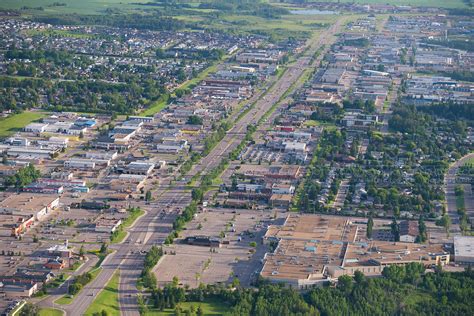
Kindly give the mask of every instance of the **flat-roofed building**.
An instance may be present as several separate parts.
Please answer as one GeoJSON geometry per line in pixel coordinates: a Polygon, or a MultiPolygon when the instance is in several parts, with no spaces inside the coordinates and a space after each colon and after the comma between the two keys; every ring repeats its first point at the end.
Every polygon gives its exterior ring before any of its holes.
{"type": "Polygon", "coordinates": [[[64,162],[64,167],[66,168],[77,169],[88,170],[92,170],[96,168],[96,163],[94,160],[88,159],[70,159],[65,161],[64,162]]]}
{"type": "Polygon", "coordinates": [[[264,242],[277,242],[278,245],[273,253],[266,253],[264,260],[264,265],[261,271],[261,276],[273,282],[280,282],[298,287],[318,285],[336,279],[342,275],[353,275],[356,271],[360,271],[369,276],[380,276],[384,268],[391,265],[403,265],[414,262],[428,266],[449,264],[451,255],[439,244],[420,244],[370,240],[366,238],[366,223],[358,219],[307,214],[303,215],[295,214],[289,214],[283,225],[271,225],[264,237],[264,242]]]}
{"type": "Polygon", "coordinates": [[[26,283],[27,282],[23,283],[3,283],[3,286],[0,287],[0,292],[4,293],[6,297],[13,298],[28,298],[32,296],[33,294],[37,292],[38,288],[38,284],[34,282],[30,282],[26,283]]]}
{"type": "Polygon", "coordinates": [[[147,175],[151,173],[155,166],[155,163],[134,161],[127,165],[127,167],[125,170],[126,173],[135,174],[147,175]]]}
{"type": "Polygon", "coordinates": [[[6,198],[0,202],[0,214],[22,215],[24,216],[29,215],[33,215],[35,218],[35,220],[40,220],[59,205],[59,197],[43,194],[23,193],[18,194],[14,194],[10,195],[6,198]]]}
{"type": "Polygon", "coordinates": [[[474,264],[474,236],[454,236],[454,259],[456,263],[465,264],[474,264]]]}

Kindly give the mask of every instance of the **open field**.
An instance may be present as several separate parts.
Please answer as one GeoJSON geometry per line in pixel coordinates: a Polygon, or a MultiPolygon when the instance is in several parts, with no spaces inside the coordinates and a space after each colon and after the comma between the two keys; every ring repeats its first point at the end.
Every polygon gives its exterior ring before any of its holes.
{"type": "Polygon", "coordinates": [[[21,129],[25,126],[32,122],[40,119],[47,115],[43,112],[34,112],[26,111],[19,114],[15,114],[10,116],[6,118],[0,118],[0,138],[6,137],[21,129]]]}
{"type": "Polygon", "coordinates": [[[120,315],[120,310],[119,308],[118,295],[119,273],[116,271],[112,278],[107,284],[105,288],[98,294],[96,298],[86,311],[85,315],[92,315],[97,312],[101,313],[104,309],[108,315],[120,315]]]}
{"type": "Polygon", "coordinates": [[[94,37],[95,36],[89,34],[72,32],[64,30],[63,30],[41,29],[43,30],[29,30],[28,29],[27,34],[31,36],[39,35],[61,37],[67,37],[78,38],[89,39],[94,37]]]}
{"type": "Polygon", "coordinates": [[[44,15],[51,14],[71,13],[86,14],[96,14],[103,13],[107,9],[129,9],[144,8],[144,7],[133,3],[145,3],[149,1],[145,0],[82,0],[78,1],[72,0],[63,0],[59,1],[53,0],[2,0],[0,3],[0,8],[5,9],[12,9],[19,10],[24,7],[33,8],[43,7],[43,10],[23,10],[27,13],[32,13],[44,15]],[[58,3],[58,2],[67,4],[64,6],[54,6],[53,3],[58,3]]]}
{"type": "MultiPolygon", "coordinates": [[[[180,308],[184,311],[190,309],[193,305],[196,311],[199,305],[203,311],[203,315],[221,315],[228,311],[228,306],[216,300],[209,300],[204,302],[187,302],[179,303],[180,308]]],[[[144,315],[149,316],[156,316],[175,315],[175,309],[165,309],[164,311],[160,311],[150,308],[148,312],[144,313],[144,315]]]]}
{"type": "MultiPolygon", "coordinates": [[[[448,0],[444,1],[438,0],[322,0],[319,2],[335,2],[367,4],[383,4],[398,5],[421,6],[437,7],[446,8],[464,8],[466,7],[465,3],[461,0],[448,0]]],[[[313,2],[318,2],[317,0],[313,2]]]]}
{"type": "Polygon", "coordinates": [[[224,15],[218,19],[204,19],[204,24],[207,28],[215,30],[223,30],[241,33],[262,33],[270,35],[276,39],[291,35],[295,37],[307,37],[313,32],[325,29],[325,27],[331,24],[337,19],[338,15],[299,15],[289,14],[277,19],[267,19],[256,16],[244,15],[224,15]]]}
{"type": "Polygon", "coordinates": [[[161,97],[150,105],[149,107],[139,114],[142,116],[152,116],[157,113],[164,109],[168,104],[169,96],[167,93],[165,96],[161,97]]]}

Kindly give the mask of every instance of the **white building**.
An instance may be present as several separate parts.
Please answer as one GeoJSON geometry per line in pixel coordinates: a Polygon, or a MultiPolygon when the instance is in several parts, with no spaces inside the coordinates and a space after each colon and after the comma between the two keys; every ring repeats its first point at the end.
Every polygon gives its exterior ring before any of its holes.
{"type": "Polygon", "coordinates": [[[88,170],[89,169],[95,169],[96,165],[96,162],[92,160],[88,159],[69,159],[71,160],[67,160],[64,162],[64,166],[65,168],[82,169],[88,170]]]}
{"type": "Polygon", "coordinates": [[[272,194],[294,194],[295,190],[295,186],[288,184],[274,183],[272,186],[272,194]]]}
{"type": "Polygon", "coordinates": [[[24,130],[25,132],[40,133],[44,132],[47,127],[50,124],[40,123],[31,123],[24,127],[24,130]]]}
{"type": "Polygon", "coordinates": [[[467,264],[474,264],[474,236],[454,236],[454,252],[455,258],[454,258],[456,263],[467,264]]]}

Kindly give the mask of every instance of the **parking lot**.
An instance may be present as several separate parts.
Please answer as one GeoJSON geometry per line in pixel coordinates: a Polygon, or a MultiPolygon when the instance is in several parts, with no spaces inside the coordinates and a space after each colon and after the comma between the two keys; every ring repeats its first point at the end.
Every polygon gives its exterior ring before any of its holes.
{"type": "Polygon", "coordinates": [[[225,242],[221,247],[213,250],[209,247],[189,245],[181,243],[177,239],[176,244],[164,247],[165,255],[155,269],[158,282],[161,285],[171,281],[175,275],[183,285],[195,287],[202,283],[209,284],[231,282],[236,276],[242,284],[249,284],[261,268],[261,260],[266,250],[266,246],[261,244],[261,238],[270,219],[272,213],[259,211],[223,209],[213,209],[198,214],[181,236],[181,240],[187,237],[201,235],[212,237],[222,237],[225,242]]]}

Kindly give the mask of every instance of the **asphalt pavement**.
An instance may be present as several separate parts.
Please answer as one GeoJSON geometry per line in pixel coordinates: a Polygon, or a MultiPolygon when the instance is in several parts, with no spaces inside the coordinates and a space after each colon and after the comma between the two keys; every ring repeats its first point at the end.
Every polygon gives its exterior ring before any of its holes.
{"type": "MultiPolygon", "coordinates": [[[[137,300],[138,291],[136,287],[136,283],[142,269],[144,255],[141,251],[149,249],[153,245],[161,245],[166,237],[172,230],[172,224],[175,218],[191,200],[191,193],[182,182],[170,189],[162,189],[155,201],[149,204],[142,202],[136,202],[134,206],[139,206],[147,213],[137,220],[134,226],[129,229],[129,235],[123,243],[111,246],[114,252],[107,256],[101,266],[102,270],[94,280],[85,286],[81,292],[76,296],[71,304],[61,306],[67,315],[82,315],[119,268],[120,273],[119,292],[119,302],[122,315],[139,315],[137,300]]],[[[322,45],[329,46],[340,26],[342,21],[338,21],[316,39],[309,42],[306,52],[296,60],[278,80],[270,88],[265,95],[256,101],[254,108],[243,116],[209,154],[196,164],[187,176],[189,178],[198,173],[204,174],[217,166],[241,141],[250,125],[256,126],[259,121],[272,107],[281,100],[290,87],[298,88],[302,83],[297,83],[306,68],[312,67],[318,63],[324,54],[315,59],[311,58],[322,45]]],[[[48,307],[58,307],[51,304],[44,304],[48,307]]]]}

